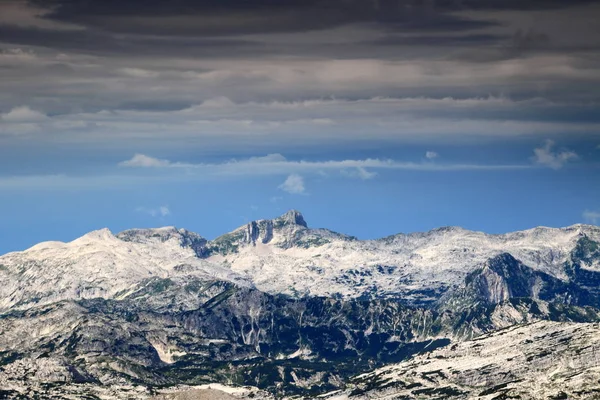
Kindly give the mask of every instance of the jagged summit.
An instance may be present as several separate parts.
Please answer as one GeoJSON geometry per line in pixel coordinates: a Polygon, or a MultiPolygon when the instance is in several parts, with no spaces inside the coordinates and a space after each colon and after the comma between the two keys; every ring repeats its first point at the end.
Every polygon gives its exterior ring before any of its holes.
{"type": "Polygon", "coordinates": [[[273,220],[276,226],[278,225],[277,223],[284,225],[286,224],[290,224],[302,226],[308,229],[308,226],[302,214],[297,210],[293,209],[278,217],[273,220]]]}
{"type": "Polygon", "coordinates": [[[287,248],[292,246],[299,237],[309,230],[302,214],[296,210],[290,210],[279,217],[271,219],[254,220],[238,228],[231,232],[221,236],[212,241],[208,242],[205,253],[206,257],[215,254],[225,255],[238,252],[242,248],[249,245],[254,247],[258,244],[273,244],[282,248],[287,248]]]}
{"type": "Polygon", "coordinates": [[[186,237],[193,237],[198,240],[202,239],[206,241],[203,237],[198,234],[182,228],[177,228],[173,226],[165,226],[167,227],[153,228],[135,228],[126,230],[116,234],[116,237],[124,241],[140,243],[147,243],[164,242],[174,238],[180,240],[186,237]]]}
{"type": "Polygon", "coordinates": [[[197,257],[203,256],[207,242],[205,238],[196,233],[180,228],[179,229],[173,226],[145,229],[134,229],[126,230],[117,234],[116,237],[122,241],[143,244],[154,244],[169,243],[182,248],[189,248],[193,250],[197,257]]]}
{"type": "Polygon", "coordinates": [[[303,215],[298,210],[291,210],[275,218],[252,221],[213,240],[208,240],[193,232],[171,226],[151,229],[131,229],[115,234],[106,228],[91,232],[69,243],[57,242],[41,243],[25,251],[0,256],[0,275],[12,283],[5,287],[11,305],[29,296],[29,289],[37,293],[52,291],[44,282],[62,282],[63,292],[49,294],[51,299],[97,295],[109,296],[147,277],[169,276],[189,269],[229,277],[228,273],[246,277],[259,289],[271,293],[355,297],[365,295],[402,296],[407,302],[424,303],[435,301],[443,293],[462,284],[466,276],[476,270],[481,270],[483,274],[479,282],[498,298],[506,298],[506,293],[517,293],[515,286],[518,282],[506,277],[515,273],[550,283],[558,288],[546,275],[562,281],[600,281],[594,273],[600,270],[599,246],[600,228],[588,225],[575,225],[564,228],[539,228],[503,234],[489,234],[456,227],[443,227],[423,233],[401,234],[378,240],[362,240],[325,229],[309,228],[303,215]],[[515,260],[496,258],[499,268],[484,268],[487,260],[504,253],[515,260]],[[545,275],[533,274],[515,265],[514,260],[545,275]],[[511,291],[501,290],[508,283],[511,291]]]}
{"type": "Polygon", "coordinates": [[[251,221],[244,225],[238,228],[230,233],[236,232],[242,230],[246,230],[250,226],[272,226],[274,229],[279,230],[287,227],[293,229],[298,229],[309,228],[301,212],[297,210],[293,209],[283,214],[278,217],[271,219],[260,219],[251,221]]]}
{"type": "Polygon", "coordinates": [[[100,229],[89,232],[74,241],[89,240],[107,240],[114,239],[115,237],[111,231],[110,229],[105,227],[100,229]]]}

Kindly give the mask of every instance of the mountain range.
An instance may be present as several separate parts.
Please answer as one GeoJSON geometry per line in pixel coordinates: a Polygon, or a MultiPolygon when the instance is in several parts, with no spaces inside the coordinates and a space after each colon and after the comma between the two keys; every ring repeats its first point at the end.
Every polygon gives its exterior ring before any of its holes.
{"type": "Polygon", "coordinates": [[[324,229],[311,229],[300,212],[293,210],[275,219],[254,221],[210,241],[196,233],[172,227],[129,230],[114,234],[107,229],[93,231],[69,243],[45,242],[0,258],[0,398],[143,398],[171,396],[217,384],[243,388],[227,396],[266,398],[427,398],[524,398],[536,380],[561,377],[535,398],[589,398],[592,392],[578,389],[579,384],[594,389],[599,367],[594,342],[600,319],[600,227],[588,225],[535,229],[496,235],[449,226],[422,233],[399,234],[376,240],[365,240],[324,229]],[[542,354],[552,345],[551,356],[542,354]]]}

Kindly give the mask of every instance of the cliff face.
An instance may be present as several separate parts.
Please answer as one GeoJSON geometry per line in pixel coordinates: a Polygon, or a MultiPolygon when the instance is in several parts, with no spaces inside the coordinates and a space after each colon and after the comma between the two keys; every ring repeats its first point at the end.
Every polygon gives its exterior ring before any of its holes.
{"type": "MultiPolygon", "coordinates": [[[[448,294],[444,301],[448,301],[460,307],[461,303],[469,306],[476,303],[491,304],[496,304],[515,298],[525,298],[539,301],[579,306],[591,306],[596,307],[600,302],[597,290],[587,282],[594,281],[599,273],[594,271],[576,272],[574,278],[564,281],[541,271],[537,271],[523,264],[508,253],[504,253],[488,260],[481,268],[475,270],[465,278],[465,284],[460,288],[448,294]],[[581,274],[585,274],[588,279],[581,279],[581,274]]],[[[575,258],[571,258],[565,265],[565,270],[577,262],[575,258]]]]}
{"type": "Polygon", "coordinates": [[[211,382],[223,382],[254,386],[287,394],[329,390],[337,387],[354,372],[367,370],[372,366],[402,360],[424,349],[447,344],[449,340],[433,338],[435,313],[428,310],[409,309],[392,300],[349,301],[324,298],[293,299],[280,295],[269,295],[253,289],[241,288],[225,282],[184,281],[155,279],[133,294],[119,301],[98,299],[57,303],[3,315],[0,321],[0,351],[3,356],[0,386],[9,388],[35,387],[37,395],[46,395],[44,383],[66,384],[102,382],[102,386],[136,382],[149,388],[162,385],[195,385],[211,382]],[[197,304],[191,308],[182,292],[194,292],[197,304]]]}

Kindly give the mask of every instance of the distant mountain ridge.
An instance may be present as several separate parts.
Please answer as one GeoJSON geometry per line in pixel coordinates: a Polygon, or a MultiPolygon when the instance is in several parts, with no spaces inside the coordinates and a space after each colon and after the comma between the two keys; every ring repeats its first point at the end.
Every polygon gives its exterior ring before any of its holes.
{"type": "Polygon", "coordinates": [[[44,242],[22,252],[10,253],[0,257],[0,275],[9,283],[0,289],[0,309],[59,300],[99,297],[111,298],[132,289],[143,280],[153,277],[175,277],[195,274],[206,278],[223,280],[246,286],[252,286],[271,294],[281,293],[294,296],[379,297],[400,297],[409,304],[430,304],[451,289],[458,287],[468,275],[479,268],[489,259],[503,253],[508,253],[530,268],[565,282],[600,269],[597,254],[585,262],[582,257],[579,269],[566,268],[565,264],[581,239],[596,244],[600,239],[600,228],[588,225],[576,225],[565,228],[539,228],[499,235],[491,235],[455,227],[438,228],[424,233],[399,234],[376,240],[362,240],[325,229],[311,229],[300,212],[292,210],[275,219],[253,221],[213,240],[208,240],[196,233],[172,227],[149,229],[130,229],[114,235],[106,229],[91,232],[69,243],[44,242]]]}
{"type": "MultiPolygon", "coordinates": [[[[389,389],[377,374],[365,381],[349,378],[387,364],[401,362],[451,343],[459,343],[514,326],[554,320],[551,329],[560,330],[564,323],[600,322],[600,227],[579,224],[565,228],[540,228],[500,235],[490,235],[449,226],[422,233],[400,234],[376,240],[362,240],[324,229],[310,229],[301,213],[292,210],[277,219],[253,221],[212,241],[188,230],[171,227],[127,230],[114,235],[107,229],[93,231],[69,243],[43,242],[29,249],[0,256],[0,392],[0,398],[120,398],[146,399],[161,388],[190,387],[212,383],[256,386],[265,392],[251,392],[256,399],[295,395],[307,398],[342,388],[352,398],[384,397],[389,389]]],[[[420,381],[421,389],[402,381],[402,393],[412,398],[434,398],[440,394],[420,381]]],[[[471,393],[462,381],[445,380],[452,393],[471,393]]],[[[566,346],[559,351],[569,355],[576,351],[566,346]]],[[[586,357],[586,369],[594,363],[586,357]]]]}

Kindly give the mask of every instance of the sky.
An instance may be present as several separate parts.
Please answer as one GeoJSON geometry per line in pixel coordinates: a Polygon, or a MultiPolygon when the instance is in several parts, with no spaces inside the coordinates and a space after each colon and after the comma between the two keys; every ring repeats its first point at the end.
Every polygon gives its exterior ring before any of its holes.
{"type": "Polygon", "coordinates": [[[117,0],[0,0],[0,253],[21,250],[43,240],[69,241],[91,230],[107,227],[115,232],[134,227],[178,226],[212,239],[254,219],[273,218],[291,209],[299,209],[311,227],[324,227],[365,239],[455,225],[492,234],[543,226],[561,227],[579,223],[600,224],[600,23],[600,2],[579,0],[117,0]]]}

